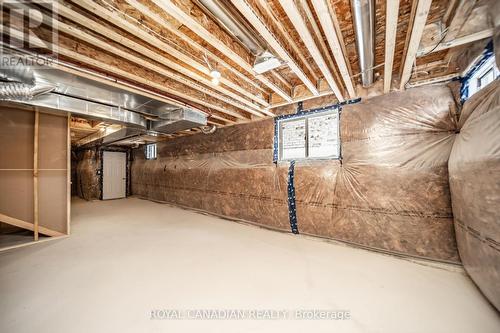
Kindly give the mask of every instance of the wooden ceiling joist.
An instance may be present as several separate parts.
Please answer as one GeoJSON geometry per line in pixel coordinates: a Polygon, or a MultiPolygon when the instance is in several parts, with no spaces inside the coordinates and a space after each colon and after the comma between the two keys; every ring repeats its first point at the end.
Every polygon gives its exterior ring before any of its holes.
{"type": "Polygon", "coordinates": [[[264,75],[256,73],[250,63],[234,50],[228,46],[219,39],[213,33],[208,30],[188,13],[171,0],[152,0],[155,4],[177,20],[182,23],[199,36],[214,47],[221,51],[222,53],[260,81],[265,85],[288,101],[292,101],[290,94],[271,81],[264,75]]]}
{"type": "Polygon", "coordinates": [[[312,0],[312,3],[324,32],[335,60],[339,69],[340,73],[348,91],[350,98],[356,97],[356,93],[348,69],[346,59],[339,40],[332,17],[336,13],[330,12],[328,5],[325,0],[312,0]]]}
{"type": "Polygon", "coordinates": [[[477,2],[477,0],[462,0],[458,6],[452,19],[445,37],[443,42],[449,42],[453,40],[457,37],[477,2]]]}
{"type": "MultiPolygon", "coordinates": [[[[312,94],[317,96],[319,94],[315,85],[307,76],[295,61],[288,53],[278,40],[268,28],[246,0],[234,0],[233,3],[236,7],[250,23],[261,35],[264,39],[280,58],[284,60],[290,68],[308,88],[312,94]]],[[[284,98],[288,101],[291,102],[291,99],[284,98]]]]}
{"type": "Polygon", "coordinates": [[[432,0],[414,0],[418,1],[415,12],[414,11],[413,25],[411,29],[411,33],[408,45],[406,52],[405,59],[402,70],[400,85],[401,90],[405,89],[405,85],[409,80],[411,76],[411,72],[413,65],[418,49],[425,26],[430,7],[432,0]]]}
{"type": "Polygon", "coordinates": [[[384,77],[384,85],[383,89],[384,93],[389,93],[391,87],[393,67],[394,59],[394,55],[396,44],[397,28],[399,8],[399,0],[388,0],[386,7],[386,23],[385,46],[385,54],[384,77]]]}
{"type": "Polygon", "coordinates": [[[340,102],[344,101],[344,98],[328,67],[315,42],[294,1],[286,0],[279,0],[282,7],[291,21],[314,60],[318,66],[333,92],[340,102]]]}
{"type": "MultiPolygon", "coordinates": [[[[191,72],[183,66],[168,60],[147,48],[130,40],[107,28],[94,23],[93,30],[102,34],[108,38],[125,46],[160,63],[170,67],[187,76],[185,77],[163,68],[150,63],[130,53],[117,48],[110,44],[63,22],[58,22],[58,29],[63,32],[74,36],[107,51],[143,66],[153,69],[162,74],[177,81],[204,92],[225,102],[231,104],[257,116],[262,118],[262,113],[257,111],[261,110],[249,101],[226,89],[218,87],[214,87],[231,98],[221,95],[210,89],[204,87],[194,81],[187,79],[190,77],[208,86],[212,85],[210,81],[200,75],[191,72]]],[[[59,15],[66,15],[76,22],[85,26],[91,22],[87,18],[62,6],[59,11],[59,15]]]]}
{"type": "Polygon", "coordinates": [[[303,52],[299,48],[295,40],[291,36],[277,17],[268,4],[267,0],[258,0],[258,4],[262,9],[264,13],[273,25],[277,28],[279,32],[287,42],[295,53],[299,58],[302,64],[307,70],[312,77],[313,82],[318,82],[319,78],[317,74],[313,69],[309,61],[305,57],[303,52]]]}
{"type": "MultiPolygon", "coordinates": [[[[78,5],[95,14],[104,20],[128,32],[132,35],[151,45],[164,51],[186,64],[206,75],[210,75],[210,70],[207,65],[196,61],[193,57],[182,52],[142,29],[142,27],[135,25],[124,19],[115,12],[110,11],[94,2],[89,0],[79,0],[78,5]]],[[[252,100],[243,103],[250,103],[254,101],[265,107],[269,105],[265,100],[254,94],[247,89],[242,88],[239,84],[222,77],[221,83],[252,100]]],[[[72,20],[80,18],[74,15],[75,11],[61,8],[61,15],[72,15],[72,20]]],[[[126,0],[135,5],[145,8],[138,8],[142,11],[149,10],[138,2],[126,0]]],[[[88,28],[96,30],[99,26],[96,22],[88,28]]],[[[152,19],[160,19],[156,14],[145,12],[144,14],[156,15],[152,19]]],[[[237,99],[244,102],[239,96],[237,99]]],[[[171,66],[176,66],[171,61],[171,66]]],[[[190,70],[185,68],[185,72],[190,70]]]]}
{"type": "Polygon", "coordinates": [[[448,42],[442,42],[438,44],[440,45],[434,46],[427,46],[418,50],[417,57],[423,56],[432,53],[444,50],[466,44],[481,40],[483,39],[492,37],[494,33],[494,28],[489,28],[491,29],[487,29],[465,36],[456,38],[448,42]]]}
{"type": "MultiPolygon", "coordinates": [[[[125,46],[138,51],[146,55],[151,59],[168,66],[181,73],[205,84],[229,96],[255,110],[250,112],[258,116],[261,113],[255,113],[255,111],[261,112],[269,115],[267,111],[257,106],[253,102],[222,87],[218,86],[214,87],[208,79],[190,70],[182,65],[172,61],[131,40],[112,30],[95,22],[89,26],[95,31],[125,46]]],[[[162,49],[177,59],[209,76],[209,71],[208,67],[193,60],[192,58],[144,31],[140,28],[123,19],[104,8],[97,5],[86,0],[81,0],[80,4],[83,6],[91,6],[100,17],[116,25],[125,30],[149,44],[162,49]]],[[[61,5],[59,9],[59,14],[68,18],[82,25],[90,24],[91,20],[69,8],[61,5]]],[[[221,83],[239,92],[240,86],[222,77],[221,83]]],[[[254,95],[249,96],[246,92],[246,96],[266,106],[267,102],[262,103],[260,99],[254,95]]],[[[246,89],[241,91],[247,92],[246,89]]]]}

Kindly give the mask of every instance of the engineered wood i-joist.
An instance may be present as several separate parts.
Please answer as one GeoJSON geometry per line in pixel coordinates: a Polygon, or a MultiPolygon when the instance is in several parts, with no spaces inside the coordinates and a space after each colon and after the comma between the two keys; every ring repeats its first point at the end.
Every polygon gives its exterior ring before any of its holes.
{"type": "MultiPolygon", "coordinates": [[[[316,97],[318,93],[316,86],[310,80],[304,72],[298,65],[268,28],[246,0],[234,0],[233,3],[236,7],[250,23],[262,36],[268,44],[272,47],[279,57],[283,59],[291,69],[316,97]]],[[[289,102],[292,100],[284,98],[289,102]]]]}
{"type": "Polygon", "coordinates": [[[190,15],[187,13],[172,0],[152,0],[157,6],[185,25],[191,30],[210,44],[218,49],[226,55],[230,59],[240,66],[267,86],[285,99],[291,102],[291,98],[290,94],[284,91],[274,83],[268,79],[265,75],[256,73],[251,65],[235,51],[224,43],[202,25],[190,15]]]}
{"type": "Polygon", "coordinates": [[[432,0],[418,0],[414,16],[413,24],[407,50],[406,51],[405,59],[402,72],[400,85],[400,89],[403,90],[406,84],[409,80],[411,76],[411,72],[412,68],[418,49],[427,18],[432,0]]]}
{"type": "MultiPolygon", "coordinates": [[[[143,29],[143,28],[124,19],[119,15],[103,7],[92,1],[86,0],[81,0],[76,3],[92,13],[126,31],[132,35],[153,46],[166,52],[180,61],[208,76],[210,75],[210,70],[207,65],[196,61],[193,57],[178,50],[162,40],[157,36],[151,34],[143,29]]],[[[138,10],[144,15],[149,17],[162,26],[166,28],[180,38],[183,35],[168,22],[164,20],[161,16],[153,12],[143,4],[137,1],[131,0],[125,0],[132,6],[138,10]]],[[[236,83],[222,76],[221,83],[241,94],[265,107],[269,106],[267,101],[241,86],[241,83],[236,83]]],[[[72,15],[71,19],[77,19],[81,21],[82,16],[75,11],[60,4],[61,15],[72,15]]],[[[184,41],[197,50],[211,56],[209,52],[187,37],[184,41]]],[[[254,83],[228,65],[217,59],[217,63],[223,64],[227,68],[231,68],[233,73],[239,74],[239,78],[245,78],[245,83],[254,83]]],[[[104,32],[101,25],[95,23],[90,27],[98,32],[102,31],[105,35],[110,29],[104,32]]],[[[178,70],[179,66],[173,69],[178,70]]],[[[189,69],[184,70],[189,72],[189,69]]]]}
{"type": "Polygon", "coordinates": [[[323,74],[330,87],[340,102],[344,101],[344,98],[327,65],[307,27],[294,1],[284,0],[278,0],[290,19],[313,58],[323,74]]]}
{"type": "MultiPolygon", "coordinates": [[[[312,0],[312,3],[327,39],[343,80],[347,88],[350,97],[354,98],[356,94],[354,88],[352,81],[350,77],[345,56],[342,50],[332,17],[335,13],[331,13],[325,0],[312,0]]],[[[400,0],[393,0],[398,1],[400,0]]]]}

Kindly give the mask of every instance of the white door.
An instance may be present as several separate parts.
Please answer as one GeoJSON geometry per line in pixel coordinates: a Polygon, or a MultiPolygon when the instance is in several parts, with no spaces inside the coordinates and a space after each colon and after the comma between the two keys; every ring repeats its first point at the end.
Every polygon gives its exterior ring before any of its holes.
{"type": "Polygon", "coordinates": [[[103,151],[103,200],[122,198],[126,197],[126,153],[122,152],[115,152],[103,151]]]}

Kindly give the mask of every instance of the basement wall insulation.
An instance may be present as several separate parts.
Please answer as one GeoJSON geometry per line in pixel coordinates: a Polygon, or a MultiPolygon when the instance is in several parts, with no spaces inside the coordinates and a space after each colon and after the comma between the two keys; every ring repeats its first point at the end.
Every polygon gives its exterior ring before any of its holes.
{"type": "Polygon", "coordinates": [[[466,270],[485,295],[499,311],[500,309],[500,162],[500,86],[500,80],[497,80],[474,95],[464,104],[459,121],[460,132],[455,140],[449,162],[450,184],[458,247],[461,259],[466,270]]]}
{"type": "MultiPolygon", "coordinates": [[[[297,213],[297,226],[300,233],[325,237],[401,254],[455,262],[459,262],[454,234],[447,165],[456,132],[455,105],[450,90],[445,86],[427,86],[373,98],[357,104],[343,106],[341,118],[341,135],[343,160],[307,161],[296,161],[294,179],[297,213]]],[[[144,198],[172,203],[283,230],[290,231],[287,196],[288,163],[273,164],[273,119],[222,128],[210,135],[202,134],[178,138],[158,144],[158,160],[145,160],[142,148],[134,150],[134,160],[132,164],[132,193],[144,198]]],[[[332,104],[330,97],[304,102],[304,109],[332,104]]],[[[278,114],[296,112],[290,106],[275,110],[278,114]]]]}

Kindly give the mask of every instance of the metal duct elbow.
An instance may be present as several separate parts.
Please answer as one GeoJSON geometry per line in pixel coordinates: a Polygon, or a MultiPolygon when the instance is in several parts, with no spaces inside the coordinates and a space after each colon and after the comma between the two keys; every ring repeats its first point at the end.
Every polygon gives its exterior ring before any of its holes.
{"type": "Polygon", "coordinates": [[[55,87],[49,86],[44,86],[30,85],[22,83],[12,82],[6,82],[4,83],[0,83],[0,100],[22,101],[31,100],[36,97],[42,95],[49,93],[55,89],[55,87]]]}
{"type": "Polygon", "coordinates": [[[375,5],[374,0],[351,0],[356,40],[362,79],[362,85],[365,87],[372,85],[374,80],[373,70],[374,66],[375,56],[374,52],[375,48],[375,5]]]}

